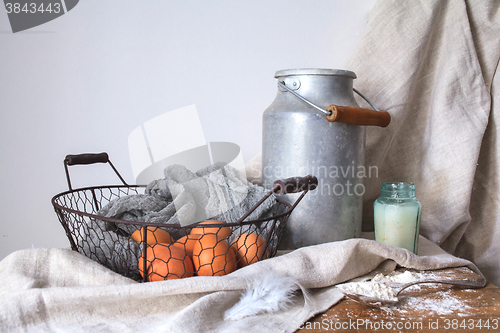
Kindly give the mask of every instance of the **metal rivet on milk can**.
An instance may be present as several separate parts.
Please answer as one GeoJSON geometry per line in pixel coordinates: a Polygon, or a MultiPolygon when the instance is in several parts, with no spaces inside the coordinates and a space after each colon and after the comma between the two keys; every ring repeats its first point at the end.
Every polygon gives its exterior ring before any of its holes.
{"type": "MultiPolygon", "coordinates": [[[[275,72],[278,80],[278,91],[275,100],[265,111],[263,117],[263,139],[262,162],[263,185],[269,188],[276,179],[300,176],[311,174],[318,178],[318,187],[298,205],[288,220],[281,244],[281,249],[294,249],[305,246],[359,237],[361,230],[362,204],[364,170],[365,144],[365,126],[387,126],[390,122],[390,116],[388,112],[360,108],[354,99],[353,90],[353,81],[356,77],[355,73],[347,70],[321,69],[294,69],[275,72]]],[[[286,200],[294,203],[296,194],[286,196],[286,200]]]]}

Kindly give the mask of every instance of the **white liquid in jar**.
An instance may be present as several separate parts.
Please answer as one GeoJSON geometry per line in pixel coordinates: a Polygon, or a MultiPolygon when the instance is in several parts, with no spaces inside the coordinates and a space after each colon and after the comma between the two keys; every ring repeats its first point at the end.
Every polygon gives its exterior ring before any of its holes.
{"type": "Polygon", "coordinates": [[[413,204],[405,205],[406,204],[391,205],[375,202],[374,207],[375,239],[376,241],[393,246],[404,248],[416,254],[418,247],[419,219],[419,208],[413,204]]]}

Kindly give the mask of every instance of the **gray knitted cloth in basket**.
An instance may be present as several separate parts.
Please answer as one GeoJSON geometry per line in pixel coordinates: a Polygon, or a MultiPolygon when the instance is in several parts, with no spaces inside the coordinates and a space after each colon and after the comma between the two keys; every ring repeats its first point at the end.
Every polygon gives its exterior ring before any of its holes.
{"type": "MultiPolygon", "coordinates": [[[[195,173],[180,165],[172,165],[164,169],[165,178],[153,181],[147,185],[145,193],[120,197],[112,201],[98,211],[97,215],[128,221],[135,221],[151,223],[171,224],[185,226],[204,220],[216,220],[224,222],[236,222],[260,200],[268,191],[262,187],[248,182],[242,174],[230,166],[220,163],[201,170],[195,173]]],[[[102,263],[109,268],[119,273],[129,275],[131,271],[138,275],[137,261],[141,253],[139,244],[130,239],[130,235],[139,228],[133,224],[111,223],[93,219],[88,225],[83,225],[80,234],[85,235],[84,239],[80,240],[79,244],[88,257],[102,263]]],[[[259,218],[272,208],[276,202],[274,193],[244,220],[250,221],[259,218]]],[[[176,239],[186,234],[186,229],[169,229],[170,235],[176,239]]]]}

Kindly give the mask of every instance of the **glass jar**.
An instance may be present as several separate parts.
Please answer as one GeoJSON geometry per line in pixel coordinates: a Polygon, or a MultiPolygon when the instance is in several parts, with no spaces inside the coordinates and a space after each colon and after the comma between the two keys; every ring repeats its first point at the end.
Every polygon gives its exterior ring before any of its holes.
{"type": "Polygon", "coordinates": [[[374,203],[374,218],[375,240],[382,243],[406,249],[416,254],[418,251],[418,245],[421,210],[421,205],[415,196],[415,184],[407,182],[387,182],[382,184],[380,197],[374,203]]]}

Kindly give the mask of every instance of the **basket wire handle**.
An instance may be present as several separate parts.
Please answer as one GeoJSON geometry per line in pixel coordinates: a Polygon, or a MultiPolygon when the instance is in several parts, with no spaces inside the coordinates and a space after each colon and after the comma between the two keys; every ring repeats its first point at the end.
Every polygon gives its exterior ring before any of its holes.
{"type": "MultiPolygon", "coordinates": [[[[273,194],[282,195],[290,193],[295,193],[302,192],[301,194],[290,209],[292,212],[309,190],[314,190],[318,184],[317,177],[310,175],[303,177],[293,177],[275,181],[271,190],[263,197],[249,210],[235,223],[240,224],[259,206],[273,194]]],[[[259,258],[259,261],[263,259],[269,244],[272,232],[267,235],[267,239],[265,241],[265,245],[259,258]]],[[[276,219],[275,219],[270,230],[274,230],[276,223],[276,219]]]]}
{"type": "Polygon", "coordinates": [[[88,153],[73,155],[67,155],[63,162],[64,164],[69,191],[73,190],[72,187],[68,169],[68,166],[77,165],[85,165],[99,163],[108,163],[114,171],[125,186],[129,186],[109,159],[108,153],[102,152],[104,153],[88,153]]]}
{"type": "Polygon", "coordinates": [[[315,176],[310,175],[303,177],[293,177],[275,181],[273,185],[273,189],[276,194],[281,195],[300,192],[305,191],[312,190],[316,188],[318,184],[318,180],[315,176]]]}
{"type": "Polygon", "coordinates": [[[293,207],[295,207],[298,203],[309,190],[314,190],[317,186],[318,182],[317,177],[310,175],[303,177],[294,177],[275,181],[271,190],[263,197],[249,210],[239,219],[236,223],[240,224],[242,222],[259,206],[268,198],[273,194],[282,195],[290,193],[304,192],[295,203],[293,207]]]}

